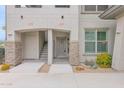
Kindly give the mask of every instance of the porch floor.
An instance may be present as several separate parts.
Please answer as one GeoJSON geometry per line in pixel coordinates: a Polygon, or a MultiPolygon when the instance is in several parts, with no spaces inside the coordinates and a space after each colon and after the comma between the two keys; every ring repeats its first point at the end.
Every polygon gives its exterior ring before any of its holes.
{"type": "MultiPolygon", "coordinates": [[[[47,63],[47,60],[42,61],[44,60],[25,60],[22,62],[23,63],[19,65],[10,69],[9,72],[12,73],[38,73],[40,68],[46,63],[47,63]]],[[[63,60],[58,59],[54,59],[54,61],[52,65],[51,64],[50,69],[48,73],[73,73],[73,72],[72,68],[70,64],[68,64],[68,60],[66,59],[61,59],[63,60]]]]}

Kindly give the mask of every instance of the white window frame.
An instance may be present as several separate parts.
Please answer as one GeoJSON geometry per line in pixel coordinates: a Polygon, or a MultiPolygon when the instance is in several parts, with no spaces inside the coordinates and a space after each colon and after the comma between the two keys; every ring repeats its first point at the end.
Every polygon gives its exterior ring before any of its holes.
{"type": "Polygon", "coordinates": [[[70,5],[55,5],[55,8],[70,8],[70,5]]]}
{"type": "MultiPolygon", "coordinates": [[[[85,11],[85,5],[82,5],[81,8],[81,13],[94,13],[92,14],[96,13],[94,14],[98,13],[102,13],[104,11],[98,11],[98,5],[94,5],[96,6],[96,10],[94,11],[85,11]]],[[[109,9],[109,4],[108,7],[109,9]]]]}
{"type": "MultiPolygon", "coordinates": [[[[41,7],[27,7],[28,5],[15,5],[15,8],[38,8],[42,8],[42,4],[41,7]],[[19,7],[17,7],[17,6],[18,6],[19,7]]],[[[29,6],[30,6],[31,5],[29,5],[29,6]]]]}
{"type": "MultiPolygon", "coordinates": [[[[101,54],[102,52],[99,52],[97,51],[97,42],[101,42],[97,40],[97,32],[106,32],[106,40],[101,40],[105,42],[107,42],[107,51],[106,52],[109,52],[109,46],[108,45],[109,45],[109,40],[108,40],[108,28],[86,28],[84,32],[84,53],[85,53],[85,55],[97,55],[97,54],[101,54]],[[90,53],[90,52],[89,53],[85,51],[85,43],[89,41],[89,42],[95,42],[95,52],[94,53],[90,53]],[[93,29],[94,31],[93,32],[95,32],[95,36],[96,38],[95,38],[95,41],[92,40],[85,40],[85,32],[88,32],[86,31],[87,29],[93,29]],[[99,29],[104,29],[105,31],[99,31],[99,29]],[[95,29],[95,30],[94,29],[95,29]]],[[[91,31],[92,32],[92,31],[91,31]]]]}

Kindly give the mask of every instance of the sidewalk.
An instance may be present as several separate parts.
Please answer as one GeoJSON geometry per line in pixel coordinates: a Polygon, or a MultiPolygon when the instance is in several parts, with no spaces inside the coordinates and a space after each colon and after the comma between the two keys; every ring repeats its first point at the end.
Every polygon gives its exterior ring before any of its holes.
{"type": "Polygon", "coordinates": [[[82,73],[78,74],[70,73],[58,73],[54,74],[46,73],[47,74],[39,73],[29,73],[31,74],[25,73],[1,73],[0,76],[0,87],[16,87],[21,88],[19,87],[28,88],[60,88],[80,88],[89,87],[94,88],[92,87],[109,88],[116,88],[116,87],[120,88],[120,87],[124,88],[124,73],[82,73]]]}

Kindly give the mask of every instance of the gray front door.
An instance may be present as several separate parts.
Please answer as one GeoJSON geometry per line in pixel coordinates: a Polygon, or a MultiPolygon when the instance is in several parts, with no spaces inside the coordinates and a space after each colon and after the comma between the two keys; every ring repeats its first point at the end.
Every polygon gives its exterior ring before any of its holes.
{"type": "Polygon", "coordinates": [[[67,57],[67,38],[65,37],[56,37],[56,57],[67,57]]]}

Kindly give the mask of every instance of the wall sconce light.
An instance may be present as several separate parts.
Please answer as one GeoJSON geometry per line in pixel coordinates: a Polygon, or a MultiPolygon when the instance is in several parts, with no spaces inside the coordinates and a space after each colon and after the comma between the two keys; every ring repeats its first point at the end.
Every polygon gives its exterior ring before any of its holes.
{"type": "Polygon", "coordinates": [[[23,19],[23,16],[21,14],[21,19],[23,19]]]}
{"type": "Polygon", "coordinates": [[[64,16],[61,16],[61,19],[64,19],[64,16]]]}

